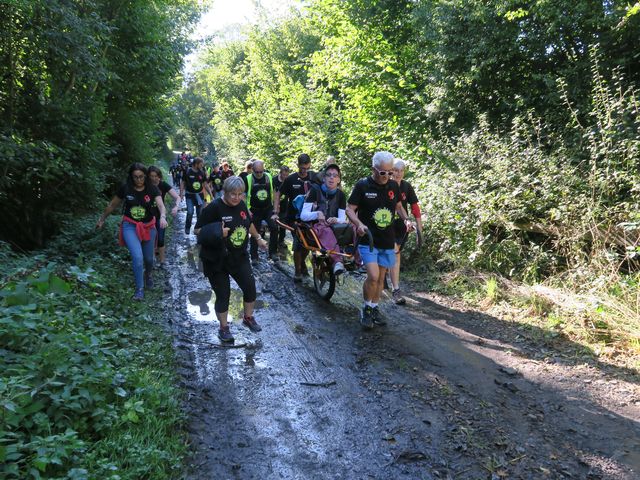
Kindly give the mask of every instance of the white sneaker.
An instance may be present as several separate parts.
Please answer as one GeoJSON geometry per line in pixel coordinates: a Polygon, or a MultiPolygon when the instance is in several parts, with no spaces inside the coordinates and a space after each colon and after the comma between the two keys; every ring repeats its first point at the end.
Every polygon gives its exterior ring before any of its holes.
{"type": "Polygon", "coordinates": [[[333,273],[336,275],[343,273],[344,273],[345,270],[344,266],[342,262],[336,262],[334,265],[333,269],[333,273]]]}

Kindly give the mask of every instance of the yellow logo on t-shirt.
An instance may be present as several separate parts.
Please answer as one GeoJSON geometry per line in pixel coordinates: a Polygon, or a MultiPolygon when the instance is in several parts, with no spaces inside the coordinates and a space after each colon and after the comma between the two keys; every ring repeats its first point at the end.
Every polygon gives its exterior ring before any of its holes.
{"type": "Polygon", "coordinates": [[[374,222],[379,229],[384,229],[390,226],[392,222],[393,216],[390,210],[386,208],[380,208],[375,211],[373,218],[374,222]]]}
{"type": "Polygon", "coordinates": [[[139,206],[135,206],[130,209],[132,219],[137,220],[135,221],[140,221],[145,218],[146,213],[146,209],[143,207],[139,206]]]}
{"type": "Polygon", "coordinates": [[[201,188],[201,183],[196,181],[197,182],[193,182],[193,188],[195,191],[199,191],[201,188]]]}
{"type": "Polygon", "coordinates": [[[229,238],[230,243],[235,247],[241,247],[245,240],[247,236],[247,229],[243,226],[239,226],[232,232],[229,238]]]}
{"type": "Polygon", "coordinates": [[[262,189],[256,192],[256,196],[259,201],[266,201],[268,197],[268,193],[266,190],[262,189]]]}

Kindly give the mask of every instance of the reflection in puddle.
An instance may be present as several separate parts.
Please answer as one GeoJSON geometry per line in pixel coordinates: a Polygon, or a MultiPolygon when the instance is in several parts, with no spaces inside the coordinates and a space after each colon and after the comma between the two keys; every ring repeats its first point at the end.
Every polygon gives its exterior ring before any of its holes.
{"type": "MultiPolygon", "coordinates": [[[[215,295],[212,290],[195,290],[188,293],[187,313],[198,322],[217,322],[214,306],[215,302],[215,295]]],[[[234,282],[232,282],[232,287],[229,307],[228,322],[233,323],[235,318],[240,324],[243,317],[242,293],[234,282]]],[[[267,306],[262,300],[256,300],[254,310],[257,311],[267,306]]]]}
{"type": "Polygon", "coordinates": [[[199,258],[199,245],[191,245],[186,249],[186,253],[183,258],[185,258],[187,263],[189,267],[196,271],[202,272],[202,263],[199,258]]]}
{"type": "Polygon", "coordinates": [[[213,292],[210,290],[196,290],[189,292],[187,308],[188,313],[198,321],[209,322],[213,321],[214,317],[209,314],[213,311],[213,292]]]}
{"type": "Polygon", "coordinates": [[[256,364],[254,357],[255,356],[255,352],[247,352],[245,356],[245,364],[248,366],[255,366],[256,364]]]}

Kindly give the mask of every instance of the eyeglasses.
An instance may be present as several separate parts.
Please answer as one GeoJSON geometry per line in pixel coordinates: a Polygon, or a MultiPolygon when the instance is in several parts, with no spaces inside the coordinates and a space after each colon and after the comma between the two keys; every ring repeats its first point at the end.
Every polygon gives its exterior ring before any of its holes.
{"type": "Polygon", "coordinates": [[[325,177],[332,178],[339,178],[340,176],[340,175],[336,173],[330,174],[328,173],[324,175],[325,177]]]}
{"type": "Polygon", "coordinates": [[[378,170],[377,168],[373,167],[373,168],[377,173],[378,175],[383,176],[388,176],[386,175],[392,176],[394,172],[392,171],[394,170],[385,171],[387,170],[378,170]]]}
{"type": "Polygon", "coordinates": [[[145,178],[145,175],[134,175],[131,177],[135,180],[141,180],[145,178]]]}

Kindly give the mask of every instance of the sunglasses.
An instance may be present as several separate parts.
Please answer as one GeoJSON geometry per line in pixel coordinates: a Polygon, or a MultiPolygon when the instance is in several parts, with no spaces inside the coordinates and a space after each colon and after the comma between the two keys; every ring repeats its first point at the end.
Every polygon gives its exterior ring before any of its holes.
{"type": "Polygon", "coordinates": [[[394,174],[393,170],[385,171],[387,170],[378,170],[377,168],[373,167],[373,168],[377,173],[377,174],[381,176],[385,176],[389,175],[390,176],[394,174]]]}
{"type": "Polygon", "coordinates": [[[258,174],[263,174],[264,172],[264,170],[254,170],[253,173],[258,174]]]}
{"type": "Polygon", "coordinates": [[[339,178],[340,176],[339,174],[335,173],[332,174],[328,173],[324,175],[325,177],[332,178],[339,178]]]}

